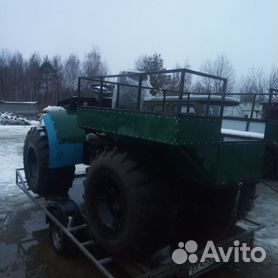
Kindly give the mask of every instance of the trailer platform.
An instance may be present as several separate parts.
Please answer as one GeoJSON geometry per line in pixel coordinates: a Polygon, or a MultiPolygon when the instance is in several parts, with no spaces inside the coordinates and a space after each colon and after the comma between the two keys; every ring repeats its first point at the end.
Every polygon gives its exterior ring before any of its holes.
{"type": "MultiPolygon", "coordinates": [[[[158,277],[188,277],[193,278],[198,277],[224,264],[216,262],[213,260],[208,260],[202,263],[198,262],[194,264],[187,262],[183,264],[177,264],[173,262],[171,254],[171,249],[168,245],[146,261],[143,259],[139,261],[132,258],[118,258],[107,255],[100,247],[94,239],[89,237],[88,226],[86,222],[86,218],[80,211],[77,204],[69,198],[63,198],[55,196],[46,199],[37,195],[32,193],[28,187],[24,175],[24,169],[16,169],[16,184],[46,215],[47,221],[55,225],[61,234],[67,238],[69,244],[73,246],[77,249],[101,272],[103,276],[108,278],[119,277],[153,278],[158,277]],[[51,208],[56,204],[63,209],[71,221],[65,226],[55,216],[51,208]],[[80,214],[78,218],[84,221],[73,224],[72,215],[80,214]]],[[[233,242],[237,240],[241,243],[247,241],[248,245],[253,244],[255,232],[265,227],[264,226],[248,219],[242,219],[223,241],[217,243],[215,246],[220,246],[226,248],[233,246],[233,242]]],[[[196,254],[201,255],[203,250],[199,250],[196,254]]],[[[77,175],[76,178],[82,178],[82,175],[77,175]]]]}

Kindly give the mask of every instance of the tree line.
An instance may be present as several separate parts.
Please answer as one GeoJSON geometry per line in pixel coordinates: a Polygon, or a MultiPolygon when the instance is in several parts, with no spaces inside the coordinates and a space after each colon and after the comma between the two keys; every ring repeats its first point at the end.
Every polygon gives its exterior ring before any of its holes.
{"type": "Polygon", "coordinates": [[[107,73],[107,67],[98,50],[94,49],[85,55],[83,60],[80,60],[78,56],[72,54],[64,59],[58,55],[48,58],[47,56],[43,58],[37,53],[32,54],[29,59],[25,59],[20,52],[12,53],[5,51],[0,51],[0,100],[11,101],[39,101],[42,107],[50,104],[55,105],[59,100],[69,96],[75,95],[77,90],[77,80],[80,75],[88,76],[99,75],[103,75],[107,73]]]}
{"type": "MultiPolygon", "coordinates": [[[[228,57],[224,55],[219,55],[213,60],[210,59],[201,64],[199,71],[220,77],[227,78],[228,81],[226,93],[231,94],[242,94],[241,101],[252,101],[252,94],[268,94],[270,88],[278,89],[278,69],[274,67],[270,73],[265,73],[261,67],[253,68],[243,76],[237,78],[236,73],[232,64],[228,57]]],[[[198,77],[194,80],[192,74],[185,74],[185,91],[194,92],[218,94],[222,92],[223,88],[223,82],[210,78],[198,77]]],[[[165,70],[162,56],[157,53],[150,56],[145,55],[140,57],[136,62],[136,68],[143,71],[152,71],[165,70]]],[[[170,85],[173,88],[178,88],[180,76],[176,73],[171,76],[151,76],[152,85],[162,88],[170,85]]],[[[176,68],[191,68],[191,67],[187,60],[183,66],[178,65],[177,63],[176,68]]]]}
{"type": "MultiPolygon", "coordinates": [[[[50,104],[55,105],[57,101],[76,94],[78,76],[94,76],[107,74],[108,68],[101,55],[97,49],[93,49],[85,55],[81,61],[77,55],[71,54],[64,59],[60,56],[56,55],[50,58],[46,57],[42,57],[37,53],[32,54],[29,59],[25,59],[20,52],[12,53],[2,50],[0,53],[0,100],[11,101],[39,101],[42,107],[50,104]]],[[[236,74],[233,65],[226,55],[219,55],[213,60],[206,60],[200,67],[200,71],[228,79],[227,93],[240,93],[244,94],[243,101],[250,101],[252,98],[251,94],[258,93],[267,93],[270,88],[278,89],[278,74],[277,69],[273,69],[270,74],[265,73],[262,68],[256,68],[252,69],[244,76],[240,78],[236,78],[236,74]]],[[[208,78],[194,78],[189,74],[185,74],[184,91],[199,92],[221,93],[222,89],[221,82],[208,78]]],[[[136,59],[134,67],[138,70],[145,71],[157,71],[166,69],[162,56],[158,52],[151,55],[143,55],[136,59]]],[[[164,75],[151,75],[150,82],[155,89],[178,90],[180,79],[180,74],[166,74],[164,75]]],[[[175,68],[185,67],[190,69],[190,65],[187,60],[181,67],[178,63],[175,68]]]]}

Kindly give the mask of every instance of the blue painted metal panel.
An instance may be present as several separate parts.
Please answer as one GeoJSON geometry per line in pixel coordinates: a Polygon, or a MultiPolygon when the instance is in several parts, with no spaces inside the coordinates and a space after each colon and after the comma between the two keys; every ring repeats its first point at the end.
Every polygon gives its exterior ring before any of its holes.
{"type": "Polygon", "coordinates": [[[83,143],[73,144],[58,144],[57,133],[55,129],[54,124],[49,114],[44,114],[43,119],[47,133],[49,146],[49,168],[58,168],[78,164],[83,162],[83,143]]]}

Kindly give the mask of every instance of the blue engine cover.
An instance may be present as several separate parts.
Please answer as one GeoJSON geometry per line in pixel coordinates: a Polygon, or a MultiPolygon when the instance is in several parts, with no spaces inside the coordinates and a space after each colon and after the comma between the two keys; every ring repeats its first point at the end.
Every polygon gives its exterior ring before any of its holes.
{"type": "Polygon", "coordinates": [[[43,117],[43,122],[44,122],[48,138],[49,148],[49,168],[59,168],[73,165],[78,164],[83,162],[83,152],[84,152],[82,143],[68,144],[61,144],[58,142],[57,133],[53,122],[49,114],[45,114],[43,117]]]}

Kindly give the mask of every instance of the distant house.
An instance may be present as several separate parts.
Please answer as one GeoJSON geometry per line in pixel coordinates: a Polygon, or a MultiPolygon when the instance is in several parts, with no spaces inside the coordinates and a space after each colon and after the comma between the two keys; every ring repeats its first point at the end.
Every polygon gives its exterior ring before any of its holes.
{"type": "Polygon", "coordinates": [[[38,117],[39,109],[38,102],[27,102],[7,101],[0,101],[0,112],[6,112],[13,113],[17,115],[22,116],[28,119],[32,119],[36,120],[38,117]]]}

